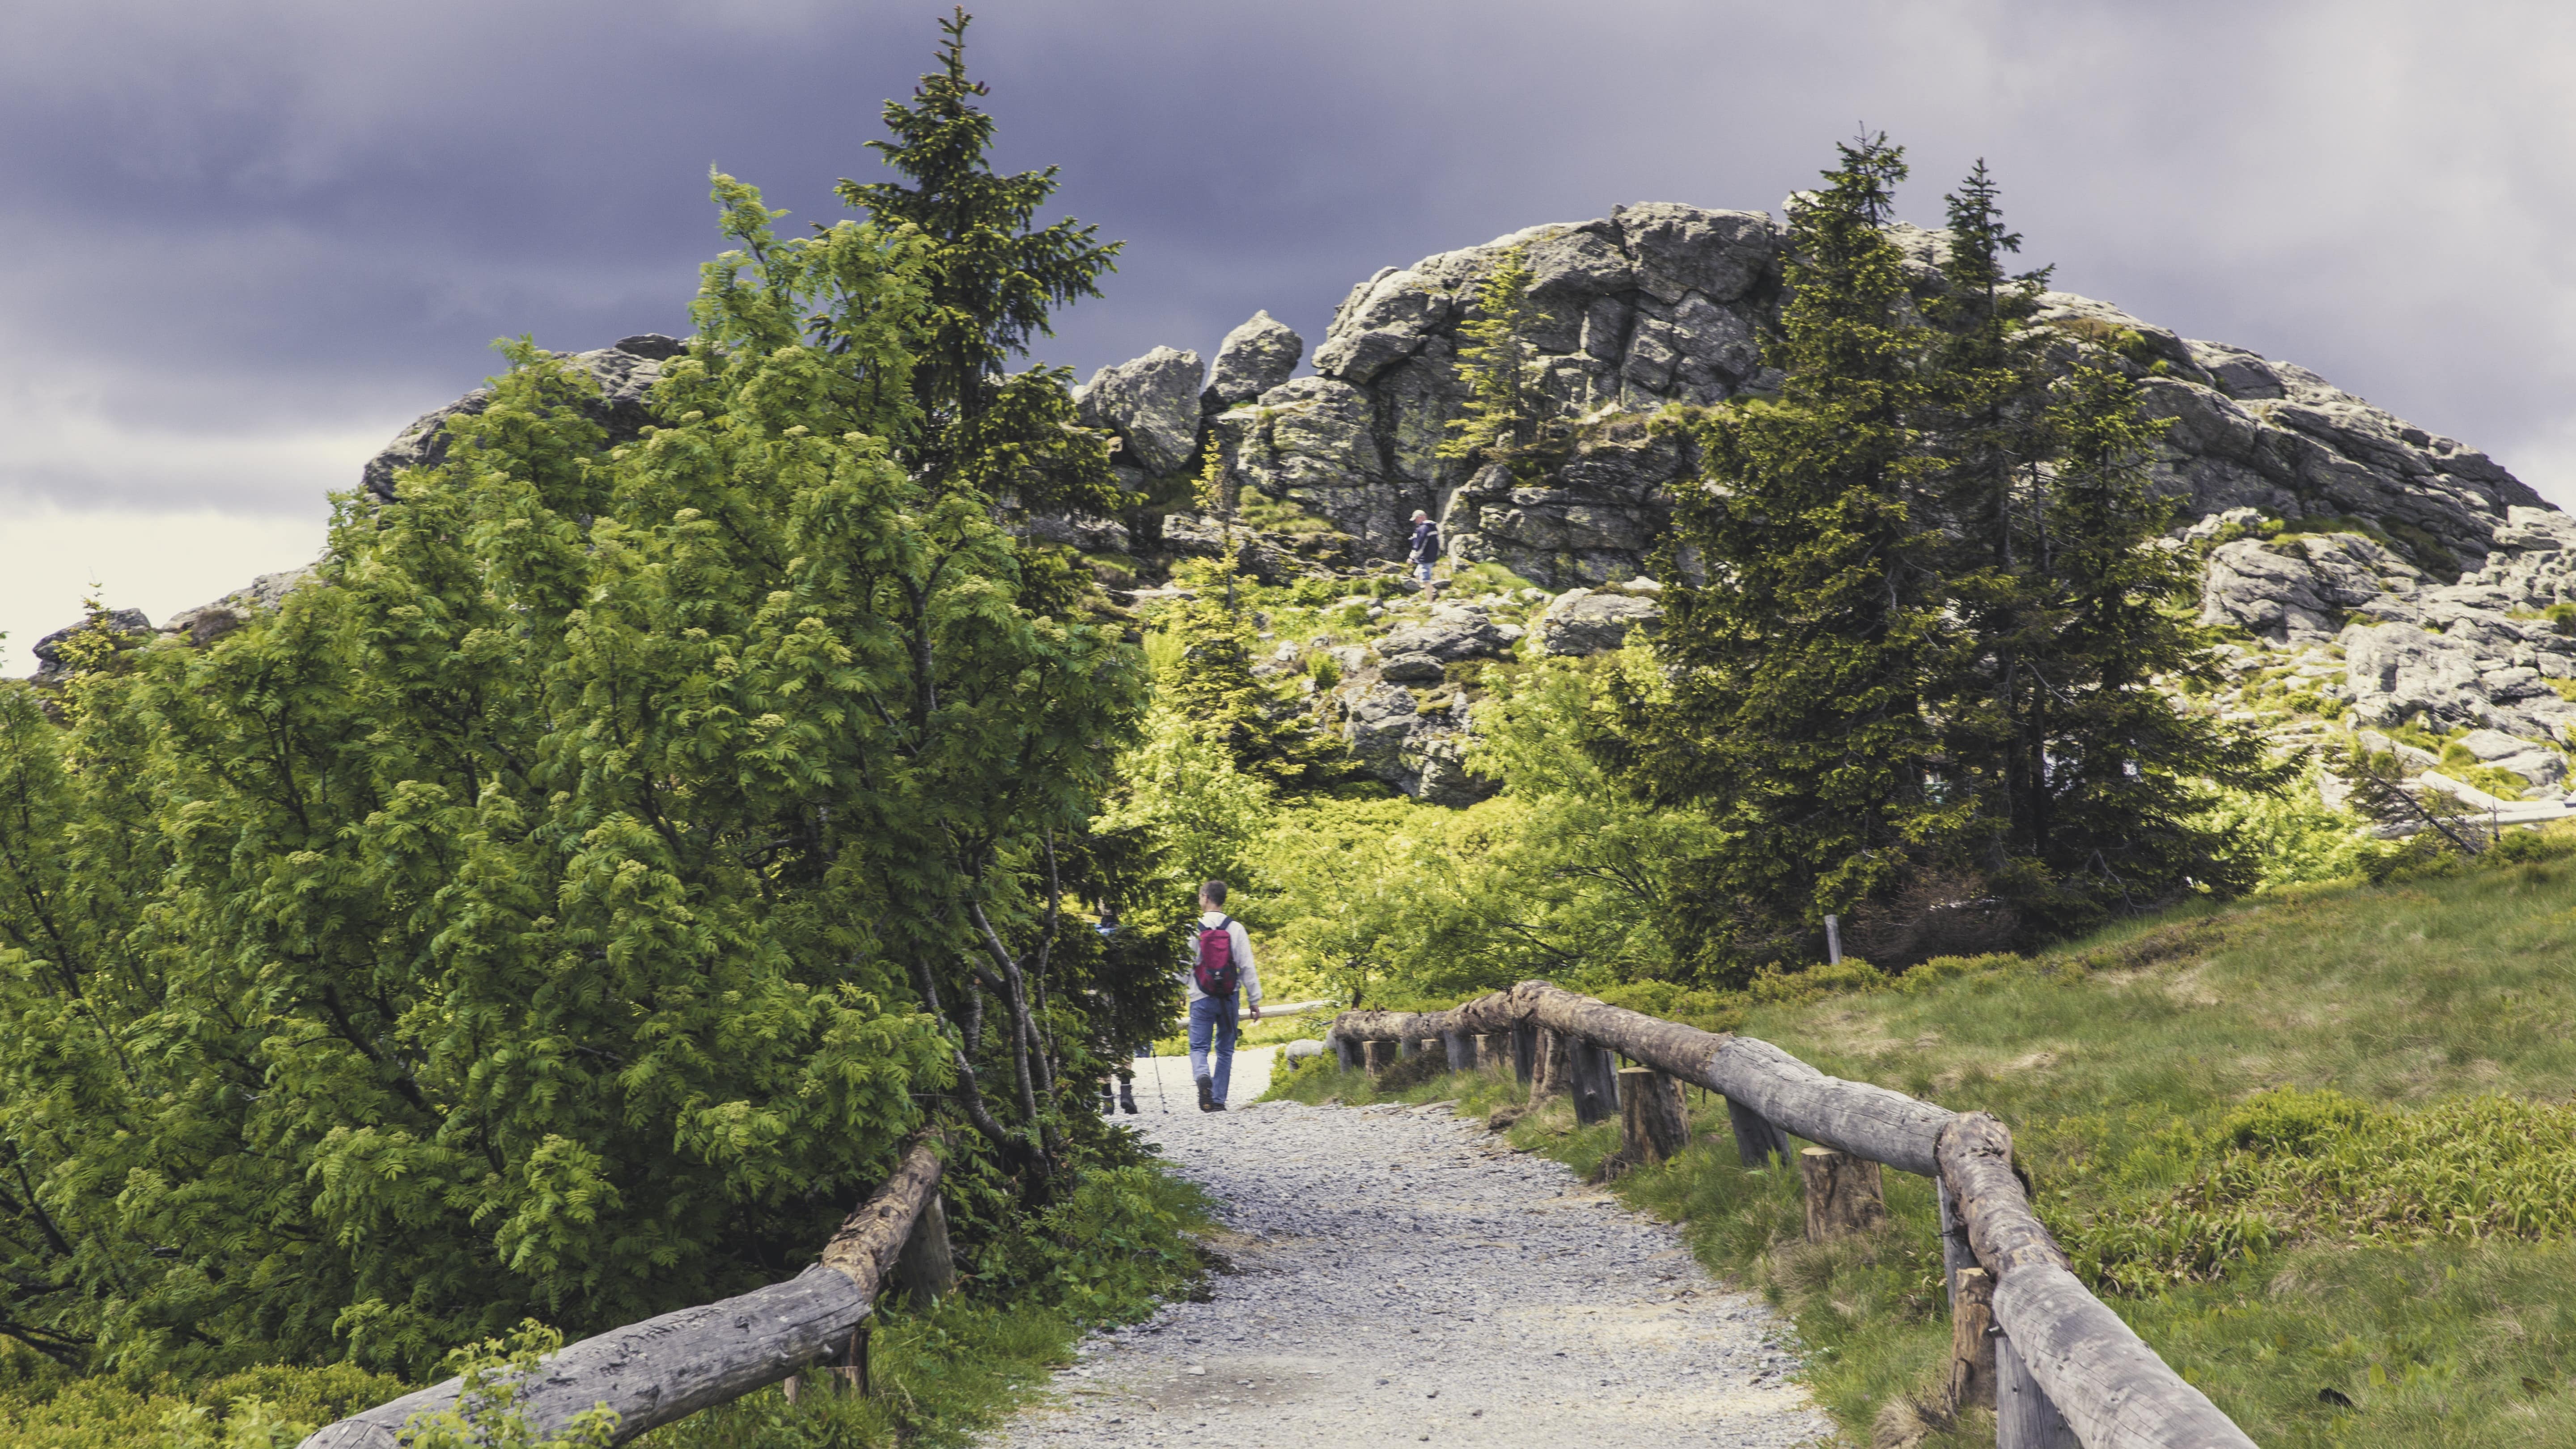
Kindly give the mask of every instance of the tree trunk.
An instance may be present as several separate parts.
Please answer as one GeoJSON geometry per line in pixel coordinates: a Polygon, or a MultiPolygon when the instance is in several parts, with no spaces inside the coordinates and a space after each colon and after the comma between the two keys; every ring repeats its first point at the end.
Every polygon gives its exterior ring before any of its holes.
{"type": "Polygon", "coordinates": [[[1880,1164],[1827,1148],[1809,1147],[1800,1153],[1799,1160],[1804,1185],[1806,1238],[1811,1243],[1823,1243],[1836,1238],[1878,1232],[1887,1224],[1880,1164]]]}
{"type": "Polygon", "coordinates": [[[1634,1163],[1649,1165],[1672,1159],[1687,1146],[1689,1135],[1679,1090],[1671,1079],[1649,1068],[1633,1067],[1618,1071],[1623,1131],[1622,1152],[1634,1163]]]}
{"type": "MultiPolygon", "coordinates": [[[[824,1248],[821,1262],[795,1278],[716,1303],[684,1309],[576,1342],[547,1357],[530,1377],[519,1411],[541,1438],[560,1434],[574,1416],[602,1402],[618,1414],[617,1443],[792,1374],[827,1354],[846,1351],[850,1335],[868,1317],[918,1218],[935,1199],[942,1163],[928,1141],[913,1146],[892,1178],[853,1213],[824,1248]]],[[[453,1379],[339,1420],[304,1440],[302,1449],[398,1449],[401,1429],[412,1416],[453,1409],[462,1381],[453,1379]]]]}
{"type": "Polygon", "coordinates": [[[1970,1267],[1958,1270],[1951,1278],[1952,1352],[1946,1399],[1953,1412],[1972,1407],[1996,1408],[1997,1353],[1992,1310],[1992,1278],[1981,1269],[1970,1267]]]}
{"type": "Polygon", "coordinates": [[[1740,1100],[1728,1096],[1727,1101],[1731,1127],[1739,1150],[1739,1161],[1747,1169],[1762,1169],[1774,1157],[1784,1165],[1790,1161],[1791,1151],[1787,1135],[1740,1100]]]}

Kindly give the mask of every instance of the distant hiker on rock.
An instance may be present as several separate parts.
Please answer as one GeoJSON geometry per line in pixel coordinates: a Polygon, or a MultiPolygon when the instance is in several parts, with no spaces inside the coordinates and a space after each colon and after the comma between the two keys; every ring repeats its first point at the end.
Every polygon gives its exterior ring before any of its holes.
{"type": "Polygon", "coordinates": [[[1246,928],[1222,912],[1229,888],[1224,880],[1210,880],[1201,887],[1198,899],[1203,911],[1197,928],[1192,934],[1192,960],[1188,979],[1188,1038],[1190,1061],[1202,1111],[1224,1111],[1238,1029],[1238,999],[1249,1003],[1249,1016],[1259,1020],[1261,991],[1246,928]],[[1211,1037],[1215,1048],[1213,1066],[1210,1060],[1211,1037]]]}
{"type": "Polygon", "coordinates": [[[1413,515],[1413,530],[1408,558],[1417,579],[1423,586],[1426,594],[1436,597],[1438,587],[1433,574],[1434,566],[1441,552],[1440,529],[1425,510],[1416,510],[1413,515]]]}

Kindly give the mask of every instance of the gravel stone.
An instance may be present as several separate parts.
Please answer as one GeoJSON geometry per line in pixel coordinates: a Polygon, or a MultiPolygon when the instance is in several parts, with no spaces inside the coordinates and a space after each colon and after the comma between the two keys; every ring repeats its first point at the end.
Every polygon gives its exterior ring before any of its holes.
{"type": "MultiPolygon", "coordinates": [[[[1147,1322],[1093,1336],[1050,1391],[987,1439],[1003,1449],[1081,1449],[1163,1444],[1270,1449],[1422,1442],[1616,1449],[1626,1446],[1795,1446],[1829,1438],[1832,1426],[1793,1377],[1800,1366],[1789,1326],[1756,1297],[1726,1289],[1705,1275],[1671,1227],[1628,1211],[1551,1160],[1518,1152],[1445,1108],[1241,1105],[1223,1114],[1156,1110],[1146,1063],[1138,1062],[1141,1116],[1126,1119],[1220,1201],[1226,1229],[1214,1244],[1234,1269],[1211,1280],[1212,1302],[1168,1304],[1147,1322]]],[[[1245,1103],[1270,1062],[1237,1057],[1236,1101],[1245,1103]]]]}

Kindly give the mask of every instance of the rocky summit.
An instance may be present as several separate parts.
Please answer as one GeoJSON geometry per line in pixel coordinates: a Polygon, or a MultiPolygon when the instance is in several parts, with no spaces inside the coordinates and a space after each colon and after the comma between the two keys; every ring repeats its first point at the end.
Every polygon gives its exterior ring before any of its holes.
{"type": "MultiPolygon", "coordinates": [[[[1648,561],[1669,519],[1671,488],[1697,468],[1686,433],[1647,426],[1652,415],[1776,388],[1761,346],[1780,309],[1785,225],[1769,213],[1649,202],[1590,221],[1539,226],[1374,273],[1348,291],[1308,362],[1304,338],[1263,312],[1227,334],[1212,358],[1172,345],[1097,372],[1076,390],[1079,418],[1115,439],[1114,465],[1133,502],[1116,518],[1031,518],[1031,534],[1082,549],[1122,603],[1151,608],[1175,559],[1231,552],[1266,581],[1377,579],[1375,593],[1353,593],[1350,637],[1307,642],[1340,660],[1337,683],[1311,700],[1377,774],[1411,793],[1463,803],[1477,794],[1459,747],[1476,691],[1455,681],[1478,659],[1611,649],[1659,616],[1648,561]],[[1546,465],[1524,478],[1439,455],[1468,394],[1457,361],[1479,282],[1515,249],[1532,275],[1534,373],[1551,413],[1546,465]],[[1494,585],[1438,606],[1381,601],[1417,508],[1441,520],[1449,563],[1494,585]],[[1193,485],[1212,452],[1233,517],[1200,514],[1193,485]]],[[[2202,707],[2265,723],[2287,744],[2358,726],[2424,728],[2453,742],[2477,732],[2485,799],[2557,789],[2576,711],[2576,524],[2478,449],[2421,430],[2297,365],[2174,333],[2100,300],[2052,291],[2038,319],[2077,350],[2136,376],[2150,412],[2167,420],[2153,472],[2179,506],[2169,546],[2202,561],[2202,621],[2228,632],[2223,682],[2174,681],[2202,707]]],[[[646,422],[645,395],[683,341],[644,334],[575,357],[601,384],[594,412],[614,441],[646,422]]],[[[399,472],[440,461],[446,420],[484,405],[480,389],[418,419],[362,470],[361,486],[388,500],[399,472]]],[[[286,574],[173,620],[159,629],[203,644],[301,577],[286,574]]],[[[1892,226],[1919,294],[1939,288],[1942,233],[1892,226]]],[[[155,632],[138,614],[112,623],[135,637],[155,632]]],[[[54,669],[59,635],[36,651],[54,669]]]]}

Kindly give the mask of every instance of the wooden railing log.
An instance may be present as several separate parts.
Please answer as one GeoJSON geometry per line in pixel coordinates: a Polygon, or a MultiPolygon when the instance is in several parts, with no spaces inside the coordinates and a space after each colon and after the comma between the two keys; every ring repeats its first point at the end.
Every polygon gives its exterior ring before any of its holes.
{"type": "MultiPolygon", "coordinates": [[[[687,1308],[576,1342],[547,1357],[530,1381],[519,1411],[541,1438],[558,1434],[579,1414],[603,1403],[618,1414],[615,1443],[782,1378],[819,1358],[845,1350],[851,1333],[866,1317],[926,1203],[934,1200],[941,1169],[936,1150],[925,1140],[908,1152],[894,1176],[854,1212],[824,1249],[823,1260],[796,1278],[711,1304],[687,1308]]],[[[330,1424],[304,1440],[301,1449],[396,1449],[411,1417],[454,1408],[462,1381],[451,1379],[330,1424]]]]}
{"type": "Polygon", "coordinates": [[[2000,1121],[1981,1111],[1957,1117],[1939,1134],[1939,1166],[1980,1266],[1995,1277],[1992,1312],[2021,1369],[1998,1356],[1999,1424],[2018,1411],[2031,1421],[2029,1444],[2050,1444],[2033,1410],[2013,1408],[2015,1373],[2023,1371],[2087,1449],[2253,1449],[2253,1440],[2161,1359],[2109,1308],[2091,1294],[2071,1270],[2064,1254],[2034,1214],[2013,1164],[2010,1134],[2000,1121]]]}

